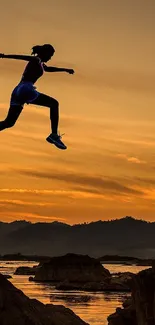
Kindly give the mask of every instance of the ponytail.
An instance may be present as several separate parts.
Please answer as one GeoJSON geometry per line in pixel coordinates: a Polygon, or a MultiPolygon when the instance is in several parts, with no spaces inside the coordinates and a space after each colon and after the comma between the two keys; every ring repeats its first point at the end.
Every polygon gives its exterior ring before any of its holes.
{"type": "Polygon", "coordinates": [[[32,51],[31,55],[37,55],[35,54],[39,55],[44,52],[52,53],[50,54],[53,55],[55,51],[54,47],[50,44],[45,44],[43,45],[37,45],[32,47],[32,51]]]}

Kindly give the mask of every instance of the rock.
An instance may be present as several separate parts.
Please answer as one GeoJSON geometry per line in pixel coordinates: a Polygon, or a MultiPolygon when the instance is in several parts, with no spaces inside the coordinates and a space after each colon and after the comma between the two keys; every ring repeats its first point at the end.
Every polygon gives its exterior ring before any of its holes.
{"type": "Polygon", "coordinates": [[[116,280],[112,280],[108,285],[107,283],[104,289],[104,291],[114,291],[125,292],[129,292],[131,291],[130,287],[126,284],[118,281],[116,280]]]}
{"type": "Polygon", "coordinates": [[[14,273],[16,275],[35,275],[36,269],[38,268],[30,267],[29,267],[22,266],[18,267],[14,273]]]}
{"type": "Polygon", "coordinates": [[[92,291],[96,292],[97,291],[102,291],[106,290],[107,286],[107,284],[103,282],[92,282],[82,283],[70,282],[66,280],[64,281],[59,283],[55,286],[57,290],[77,290],[92,291]]]}
{"type": "Polygon", "coordinates": [[[131,306],[133,304],[132,299],[131,297],[126,299],[125,300],[122,305],[123,305],[124,308],[131,306]]]}
{"type": "Polygon", "coordinates": [[[11,279],[13,277],[11,275],[7,274],[3,274],[6,279],[11,279]]]}
{"type": "Polygon", "coordinates": [[[139,272],[139,274],[133,278],[132,285],[132,295],[135,308],[137,317],[137,321],[138,325],[154,325],[155,323],[155,298],[154,300],[155,294],[155,274],[152,268],[139,272]]]}
{"type": "Polygon", "coordinates": [[[152,259],[143,259],[132,257],[127,256],[111,255],[105,255],[97,259],[102,263],[115,264],[132,265],[151,266],[153,261],[152,259]]]}
{"type": "Polygon", "coordinates": [[[12,283],[7,280],[1,273],[0,276],[0,325],[65,325],[89,325],[83,321],[72,311],[68,308],[61,305],[57,305],[49,304],[46,305],[40,302],[35,299],[31,299],[26,296],[22,291],[14,287],[12,283]]]}
{"type": "Polygon", "coordinates": [[[118,272],[120,273],[113,274],[113,275],[110,282],[111,287],[112,287],[116,290],[118,290],[120,289],[122,292],[124,288],[124,291],[131,291],[130,285],[131,283],[132,278],[136,275],[130,272],[122,272],[124,273],[118,272]]]}
{"type": "Polygon", "coordinates": [[[36,270],[35,274],[34,281],[52,281],[58,290],[74,290],[97,291],[122,291],[127,292],[131,290],[129,284],[133,274],[129,272],[119,273],[112,276],[108,270],[103,267],[97,259],[92,258],[87,255],[68,254],[64,256],[51,258],[51,260],[41,266],[36,270]]]}
{"type": "Polygon", "coordinates": [[[37,269],[35,274],[34,281],[52,281],[58,290],[74,290],[97,291],[122,291],[127,292],[131,290],[129,283],[132,278],[133,274],[129,272],[119,273],[112,276],[109,271],[102,266],[98,260],[84,255],[68,254],[64,256],[51,258],[49,262],[45,263],[37,269]]]}
{"type": "Polygon", "coordinates": [[[118,308],[116,309],[116,313],[113,314],[108,317],[108,325],[137,325],[136,318],[136,313],[132,306],[127,307],[129,308],[124,309],[118,308]]]}
{"type": "Polygon", "coordinates": [[[49,262],[45,263],[39,268],[36,271],[34,281],[51,281],[56,283],[61,282],[68,281],[68,283],[80,285],[89,282],[94,282],[98,283],[106,281],[110,281],[111,276],[109,271],[103,267],[97,259],[92,258],[87,255],[68,254],[60,257],[53,257],[49,262]]]}
{"type": "Polygon", "coordinates": [[[130,272],[119,272],[117,273],[113,273],[113,278],[115,278],[119,279],[123,282],[126,281],[127,282],[131,280],[134,275],[135,277],[135,274],[130,272]]]}
{"type": "Polygon", "coordinates": [[[131,291],[131,298],[123,304],[124,309],[121,309],[121,311],[116,310],[116,313],[108,317],[108,325],[130,325],[128,324],[136,325],[155,325],[155,267],[154,262],[152,268],[144,270],[133,276],[130,283],[131,291]]]}
{"type": "Polygon", "coordinates": [[[131,291],[131,289],[127,285],[117,282],[92,282],[82,283],[70,282],[66,280],[55,285],[56,289],[59,290],[77,290],[92,291],[96,292],[97,291],[108,291],[108,292],[112,291],[127,292],[131,291]]]}
{"type": "Polygon", "coordinates": [[[117,273],[111,277],[107,279],[106,277],[104,280],[105,281],[99,281],[101,282],[95,281],[97,282],[93,281],[90,282],[88,281],[84,283],[74,282],[70,282],[70,281],[66,279],[56,284],[56,289],[59,290],[76,290],[95,291],[120,291],[127,292],[131,291],[130,284],[130,282],[134,274],[129,272],[125,272],[123,273],[117,273]]]}
{"type": "Polygon", "coordinates": [[[152,269],[155,275],[155,261],[152,261],[152,269]]]}

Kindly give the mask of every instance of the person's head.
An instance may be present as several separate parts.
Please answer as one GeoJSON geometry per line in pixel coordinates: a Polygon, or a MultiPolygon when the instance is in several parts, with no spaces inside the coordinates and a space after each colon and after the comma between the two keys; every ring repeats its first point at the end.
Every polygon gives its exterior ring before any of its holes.
{"type": "Polygon", "coordinates": [[[54,54],[55,50],[53,46],[49,44],[45,44],[43,45],[39,45],[33,46],[31,55],[38,55],[40,59],[44,62],[45,62],[49,61],[54,54]]]}

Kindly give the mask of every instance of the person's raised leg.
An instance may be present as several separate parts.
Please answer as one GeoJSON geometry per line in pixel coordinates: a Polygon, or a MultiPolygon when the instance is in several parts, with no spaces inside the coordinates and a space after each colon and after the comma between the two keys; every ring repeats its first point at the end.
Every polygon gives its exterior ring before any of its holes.
{"type": "Polygon", "coordinates": [[[59,104],[57,100],[47,95],[40,93],[38,97],[34,101],[29,104],[32,104],[41,106],[45,106],[50,108],[50,112],[51,128],[51,132],[55,134],[58,134],[58,130],[59,116],[59,104]]]}
{"type": "Polygon", "coordinates": [[[4,130],[4,129],[12,127],[16,122],[21,112],[22,112],[23,106],[19,105],[11,105],[8,112],[7,117],[4,119],[6,120],[0,121],[0,131],[4,130]]]}
{"type": "Polygon", "coordinates": [[[51,134],[45,139],[49,142],[61,149],[65,149],[67,148],[65,144],[61,141],[61,136],[59,135],[58,134],[59,113],[59,104],[57,100],[47,95],[40,93],[38,97],[34,101],[29,104],[32,104],[41,106],[45,106],[50,108],[50,112],[51,128],[51,134]]]}

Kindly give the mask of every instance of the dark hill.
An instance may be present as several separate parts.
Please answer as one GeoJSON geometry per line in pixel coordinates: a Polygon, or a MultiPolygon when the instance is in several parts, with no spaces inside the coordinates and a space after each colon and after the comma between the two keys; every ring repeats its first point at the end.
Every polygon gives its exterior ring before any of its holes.
{"type": "Polygon", "coordinates": [[[124,255],[143,258],[155,258],[155,242],[154,238],[155,230],[155,222],[147,222],[142,220],[138,220],[131,217],[124,217],[126,218],[108,221],[100,221],[81,224],[77,224],[72,226],[67,224],[57,222],[47,223],[37,223],[33,224],[28,222],[17,222],[9,224],[0,223],[0,254],[15,253],[19,252],[23,254],[31,255],[38,254],[36,255],[57,256],[64,255],[67,253],[85,254],[94,257],[99,257],[105,255],[124,255]]]}

